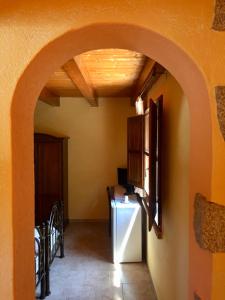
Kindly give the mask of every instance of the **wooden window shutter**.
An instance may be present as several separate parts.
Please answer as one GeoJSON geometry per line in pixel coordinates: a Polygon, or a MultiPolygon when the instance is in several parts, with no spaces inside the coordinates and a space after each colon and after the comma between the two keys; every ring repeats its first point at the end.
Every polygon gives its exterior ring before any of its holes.
{"type": "Polygon", "coordinates": [[[135,187],[143,188],[143,162],[144,140],[144,115],[139,115],[141,116],[137,116],[128,118],[127,127],[127,147],[128,153],[127,157],[128,175],[128,182],[133,185],[137,186],[135,187]]]}

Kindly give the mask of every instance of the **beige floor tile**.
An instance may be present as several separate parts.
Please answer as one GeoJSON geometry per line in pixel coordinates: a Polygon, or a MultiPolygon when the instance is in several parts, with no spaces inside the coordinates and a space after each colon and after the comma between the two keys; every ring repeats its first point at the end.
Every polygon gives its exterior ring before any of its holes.
{"type": "Polygon", "coordinates": [[[109,286],[97,290],[96,295],[98,300],[123,300],[122,289],[122,285],[121,287],[117,287],[109,286]]]}
{"type": "Polygon", "coordinates": [[[75,285],[74,283],[74,285],[68,288],[68,286],[65,290],[66,298],[66,300],[97,300],[96,295],[96,291],[92,286],[84,284],[80,285],[75,285]]]}
{"type": "Polygon", "coordinates": [[[132,270],[116,269],[118,270],[110,271],[110,281],[112,282],[119,281],[122,283],[131,283],[144,282],[147,284],[151,282],[150,276],[148,272],[145,270],[132,270]]]}
{"type": "Polygon", "coordinates": [[[147,285],[145,281],[144,283],[133,283],[131,284],[125,283],[122,285],[123,295],[123,299],[126,300],[157,300],[154,292],[151,285],[147,285]]]}
{"type": "Polygon", "coordinates": [[[50,276],[51,280],[51,294],[46,300],[134,300],[157,300],[154,298],[154,291],[149,273],[145,263],[134,263],[115,265],[112,262],[111,247],[110,240],[108,236],[107,225],[103,223],[73,223],[68,226],[65,233],[65,259],[55,258],[51,268],[50,276]]]}

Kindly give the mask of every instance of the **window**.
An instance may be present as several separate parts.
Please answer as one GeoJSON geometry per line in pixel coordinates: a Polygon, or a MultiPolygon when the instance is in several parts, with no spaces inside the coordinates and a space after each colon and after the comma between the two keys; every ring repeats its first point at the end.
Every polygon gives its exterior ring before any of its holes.
{"type": "Polygon", "coordinates": [[[148,219],[149,231],[153,227],[158,238],[162,238],[162,217],[161,194],[161,156],[162,124],[163,102],[163,96],[160,96],[156,101],[150,100],[149,105],[145,111],[144,115],[135,116],[135,117],[128,118],[128,182],[138,188],[136,191],[140,196],[140,200],[143,204],[148,215],[148,219]]]}
{"type": "Polygon", "coordinates": [[[162,118],[163,96],[161,96],[154,102],[150,99],[150,106],[145,110],[144,121],[145,128],[144,139],[145,139],[144,144],[144,189],[147,195],[144,200],[149,219],[149,230],[151,230],[152,226],[154,227],[157,237],[161,239],[162,233],[162,216],[161,193],[161,151],[162,129],[162,118]]]}

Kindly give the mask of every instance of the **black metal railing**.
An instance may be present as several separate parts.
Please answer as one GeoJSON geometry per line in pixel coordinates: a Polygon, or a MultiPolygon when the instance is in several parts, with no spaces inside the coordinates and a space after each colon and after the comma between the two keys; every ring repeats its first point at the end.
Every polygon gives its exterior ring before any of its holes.
{"type": "Polygon", "coordinates": [[[35,271],[36,289],[40,284],[40,294],[39,298],[43,299],[50,294],[50,267],[54,259],[59,251],[59,257],[62,258],[64,257],[64,232],[63,211],[63,206],[62,202],[58,202],[53,205],[49,219],[41,225],[35,227],[35,271]]]}

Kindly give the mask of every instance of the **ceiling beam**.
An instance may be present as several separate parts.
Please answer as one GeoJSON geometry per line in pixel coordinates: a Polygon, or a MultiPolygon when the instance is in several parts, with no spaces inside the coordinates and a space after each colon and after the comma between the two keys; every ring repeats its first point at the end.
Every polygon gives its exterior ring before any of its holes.
{"type": "Polygon", "coordinates": [[[144,66],[136,83],[133,91],[133,95],[131,99],[131,103],[132,107],[134,105],[137,98],[139,96],[144,94],[151,89],[151,88],[165,71],[165,68],[153,60],[149,58],[148,58],[144,66]]]}
{"type": "Polygon", "coordinates": [[[44,87],[41,92],[39,96],[39,97],[38,101],[39,100],[49,105],[54,106],[60,106],[60,97],[56,95],[46,87],[44,87]]]}
{"type": "Polygon", "coordinates": [[[66,63],[62,66],[63,69],[74,84],[80,91],[83,96],[88,102],[91,106],[98,106],[98,101],[96,97],[95,96],[95,92],[92,86],[87,73],[85,69],[82,65],[82,62],[77,57],[75,61],[75,59],[71,59],[66,63]]]}

